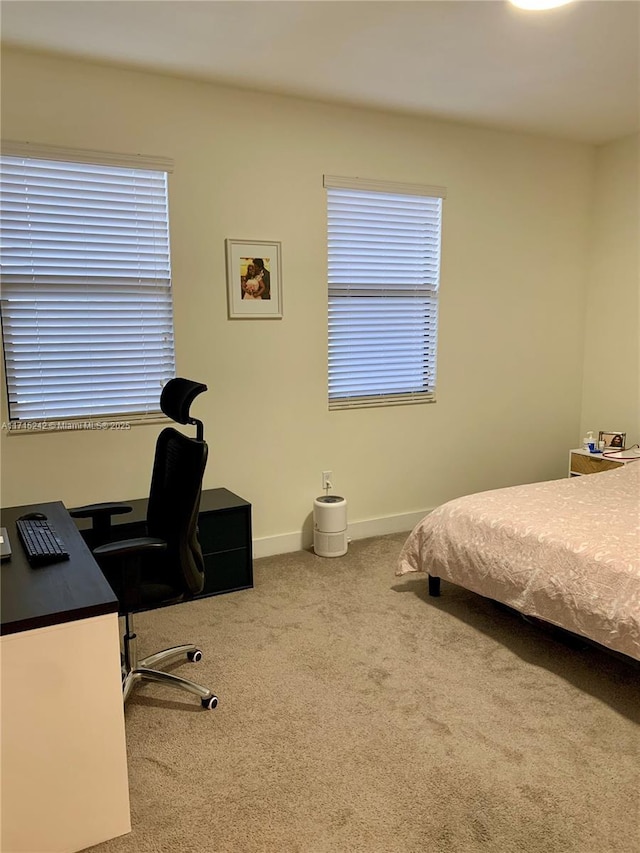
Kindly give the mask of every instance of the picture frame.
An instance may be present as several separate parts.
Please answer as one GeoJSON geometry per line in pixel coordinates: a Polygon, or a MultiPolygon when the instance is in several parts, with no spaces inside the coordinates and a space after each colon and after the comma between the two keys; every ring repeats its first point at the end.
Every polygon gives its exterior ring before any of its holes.
{"type": "Polygon", "coordinates": [[[283,318],[282,300],[281,243],[271,241],[226,239],[226,265],[228,308],[228,319],[279,319],[283,318]]]}
{"type": "Polygon", "coordinates": [[[625,449],[626,445],[626,434],[618,431],[599,431],[598,438],[599,442],[604,442],[604,451],[616,451],[625,449]]]}

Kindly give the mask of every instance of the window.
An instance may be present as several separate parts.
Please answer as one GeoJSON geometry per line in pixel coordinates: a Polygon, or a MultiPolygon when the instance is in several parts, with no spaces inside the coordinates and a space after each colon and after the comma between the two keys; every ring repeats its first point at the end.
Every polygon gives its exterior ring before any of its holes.
{"type": "Polygon", "coordinates": [[[13,427],[40,420],[59,424],[61,419],[123,416],[141,418],[158,413],[161,387],[175,375],[168,220],[167,175],[170,166],[164,161],[50,149],[6,143],[0,161],[2,273],[2,323],[9,415],[13,427]]]}
{"type": "Polygon", "coordinates": [[[442,201],[447,192],[441,188],[325,176],[328,210],[329,390],[329,409],[431,402],[435,400],[436,356],[442,201]]]}

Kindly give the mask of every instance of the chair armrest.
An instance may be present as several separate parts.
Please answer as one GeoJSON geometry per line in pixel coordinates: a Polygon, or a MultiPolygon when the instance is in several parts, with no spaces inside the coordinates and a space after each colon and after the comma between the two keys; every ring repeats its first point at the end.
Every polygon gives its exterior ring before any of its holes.
{"type": "Polygon", "coordinates": [[[133,508],[123,503],[115,502],[107,502],[87,505],[69,510],[69,514],[73,517],[82,519],[87,518],[91,518],[91,530],[102,540],[110,538],[112,527],[112,516],[125,514],[131,512],[133,508]]]}
{"type": "Polygon", "coordinates": [[[123,557],[133,555],[141,555],[147,553],[163,551],[167,550],[167,544],[165,540],[153,537],[140,537],[110,543],[98,546],[92,552],[95,557],[105,558],[118,557],[123,557]]]}
{"type": "Polygon", "coordinates": [[[115,502],[105,502],[80,507],[69,510],[69,514],[73,517],[78,518],[90,518],[95,522],[96,519],[101,519],[107,516],[117,515],[124,514],[131,512],[133,508],[123,503],[115,502]]]}

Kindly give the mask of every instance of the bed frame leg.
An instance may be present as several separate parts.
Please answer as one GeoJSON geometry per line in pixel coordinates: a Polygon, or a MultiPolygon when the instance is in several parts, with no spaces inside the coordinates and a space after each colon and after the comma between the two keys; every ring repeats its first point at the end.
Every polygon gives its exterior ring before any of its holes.
{"type": "Polygon", "coordinates": [[[440,578],[432,576],[429,573],[428,578],[428,591],[430,596],[436,597],[440,596],[440,578]]]}

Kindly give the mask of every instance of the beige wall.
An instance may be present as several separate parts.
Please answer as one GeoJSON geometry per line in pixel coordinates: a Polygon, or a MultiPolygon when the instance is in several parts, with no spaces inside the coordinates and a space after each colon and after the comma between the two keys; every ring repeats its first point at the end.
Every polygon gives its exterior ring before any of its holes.
{"type": "MultiPolygon", "coordinates": [[[[177,372],[207,383],[211,391],[199,400],[194,413],[204,419],[211,452],[204,486],[225,486],[253,503],[256,538],[301,531],[320,486],[321,470],[333,469],[336,490],[349,498],[350,522],[419,511],[458,494],[566,474],[567,452],[580,435],[586,266],[594,156],[591,146],[221,88],[206,84],[7,51],[3,52],[2,133],[5,138],[49,144],[166,156],[176,160],[170,190],[177,372]],[[326,251],[323,173],[448,186],[444,212],[437,404],[328,413],[326,395],[326,251]],[[285,318],[280,321],[228,321],[226,314],[224,238],[281,240],[285,318]]],[[[3,505],[60,498],[68,505],[146,495],[156,426],[109,434],[94,432],[2,437],[3,505]]]]}
{"type": "Polygon", "coordinates": [[[640,219],[640,135],[635,135],[598,148],[596,161],[591,263],[588,281],[584,373],[584,388],[581,425],[582,433],[586,430],[619,430],[627,433],[627,446],[640,441],[640,250],[639,243],[640,219]]]}

